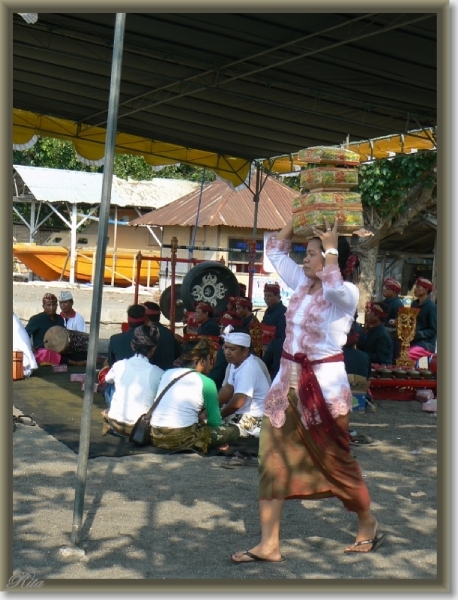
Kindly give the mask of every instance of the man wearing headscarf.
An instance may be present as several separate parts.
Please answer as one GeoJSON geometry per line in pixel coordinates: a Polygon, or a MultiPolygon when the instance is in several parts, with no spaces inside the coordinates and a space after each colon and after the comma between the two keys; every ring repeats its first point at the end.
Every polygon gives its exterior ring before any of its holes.
{"type": "Polygon", "coordinates": [[[281,290],[279,285],[266,283],[264,287],[264,300],[267,306],[267,308],[264,314],[262,321],[263,324],[276,327],[275,335],[275,338],[285,339],[286,322],[285,315],[287,309],[283,304],[281,298],[281,290]]]}
{"type": "Polygon", "coordinates": [[[158,328],[160,335],[156,350],[150,359],[151,364],[155,364],[162,369],[166,370],[174,366],[174,361],[181,355],[181,345],[170,330],[160,323],[161,310],[159,304],[148,301],[143,304],[146,310],[146,325],[154,325],[158,328]]]}
{"type": "Polygon", "coordinates": [[[87,327],[83,316],[75,311],[73,307],[74,301],[71,291],[67,290],[64,290],[60,292],[58,300],[61,311],[60,315],[61,315],[65,322],[65,327],[69,330],[83,332],[87,333],[87,327]]]}
{"type": "Polygon", "coordinates": [[[259,321],[252,311],[253,306],[251,298],[245,297],[246,298],[239,297],[236,301],[236,313],[238,317],[242,319],[242,326],[249,331],[251,338],[253,351],[256,356],[261,357],[262,355],[262,332],[261,325],[259,321]]]}
{"type": "Polygon", "coordinates": [[[116,433],[126,436],[130,435],[133,426],[142,414],[146,413],[152,405],[164,370],[150,363],[150,359],[156,349],[160,335],[158,329],[155,325],[149,326],[144,324],[133,328],[131,343],[132,357],[116,361],[105,376],[105,386],[113,385],[112,393],[105,394],[108,405],[108,409],[102,413],[105,421],[102,430],[102,435],[106,435],[112,428],[116,433]]]}
{"type": "Polygon", "coordinates": [[[220,328],[218,324],[213,317],[213,307],[210,305],[203,302],[199,302],[196,306],[195,313],[195,320],[198,324],[198,329],[197,334],[200,336],[220,336],[220,328]]]}
{"type": "Polygon", "coordinates": [[[396,324],[397,316],[399,308],[403,307],[403,303],[398,294],[401,292],[401,284],[393,278],[386,278],[384,281],[382,292],[384,299],[381,303],[383,309],[387,316],[384,321],[385,326],[395,326],[396,324]]]}
{"type": "Polygon", "coordinates": [[[286,322],[285,314],[287,309],[283,304],[281,300],[281,290],[279,285],[275,283],[274,284],[266,283],[264,287],[264,298],[267,308],[262,319],[261,326],[265,332],[264,326],[276,328],[273,334],[273,339],[264,346],[264,350],[262,358],[268,369],[273,380],[279,370],[281,355],[285,338],[286,322]]]}
{"type": "Polygon", "coordinates": [[[31,317],[25,328],[29,336],[32,336],[32,346],[34,351],[41,348],[44,348],[44,338],[47,331],[54,326],[60,326],[65,327],[65,323],[63,318],[57,314],[58,301],[56,296],[51,293],[46,293],[42,300],[43,312],[37,314],[31,317]]]}
{"type": "Polygon", "coordinates": [[[131,344],[133,337],[135,328],[145,323],[146,319],[146,309],[144,305],[134,304],[127,309],[127,317],[129,328],[127,331],[111,336],[109,342],[107,360],[110,367],[117,361],[131,357],[134,355],[131,344]]]}
{"type": "Polygon", "coordinates": [[[269,388],[269,383],[263,370],[254,356],[250,354],[251,336],[243,331],[237,331],[229,325],[224,332],[224,344],[223,349],[226,359],[230,366],[227,383],[220,390],[218,396],[222,416],[227,420],[234,423],[239,427],[241,437],[247,437],[252,436],[259,437],[264,408],[264,400],[269,388]]]}
{"type": "Polygon", "coordinates": [[[376,303],[370,303],[367,308],[367,315],[366,320],[368,328],[367,334],[364,339],[358,339],[357,344],[357,348],[367,353],[370,358],[371,364],[391,365],[393,361],[393,342],[383,323],[386,315],[381,305],[376,303]]]}
{"type": "Polygon", "coordinates": [[[423,356],[429,356],[434,353],[436,349],[437,333],[437,309],[436,305],[430,298],[430,294],[433,289],[433,285],[431,281],[423,277],[419,277],[416,281],[414,292],[416,299],[412,302],[411,307],[421,309],[417,315],[415,335],[409,350],[409,355],[412,360],[417,360],[423,356]]]}

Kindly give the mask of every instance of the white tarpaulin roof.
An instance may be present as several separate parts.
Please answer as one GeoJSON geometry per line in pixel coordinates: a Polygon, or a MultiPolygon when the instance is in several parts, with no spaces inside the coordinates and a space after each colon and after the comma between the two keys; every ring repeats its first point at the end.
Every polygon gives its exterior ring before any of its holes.
{"type": "MultiPolygon", "coordinates": [[[[99,204],[101,200],[101,195],[103,174],[50,168],[14,165],[15,169],[36,200],[50,202],[67,202],[73,204],[85,203],[90,204],[99,204]]],[[[142,207],[156,209],[166,205],[171,202],[194,191],[199,187],[200,183],[183,180],[158,178],[147,181],[129,181],[113,176],[111,204],[121,207],[142,207]]]]}

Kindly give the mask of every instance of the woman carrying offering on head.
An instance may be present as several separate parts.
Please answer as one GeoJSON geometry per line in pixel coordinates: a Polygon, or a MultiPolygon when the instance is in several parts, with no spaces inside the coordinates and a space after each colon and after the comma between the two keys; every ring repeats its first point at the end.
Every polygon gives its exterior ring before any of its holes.
{"type": "Polygon", "coordinates": [[[358,287],[343,278],[349,278],[358,264],[357,255],[351,255],[348,240],[338,236],[337,219],[332,229],[325,219],[325,231],[314,229],[314,237],[309,241],[302,267],[289,258],[290,241],[293,235],[292,219],[279,233],[270,236],[266,249],[268,257],[286,284],[294,290],[286,315],[286,335],[279,371],[266,396],[259,448],[259,505],[261,525],[261,542],[250,550],[233,554],[232,561],[238,564],[260,561],[283,561],[280,549],[280,524],[284,499],[317,499],[335,496],[341,500],[346,509],[357,514],[358,524],[355,543],[346,548],[345,552],[374,552],[385,536],[377,536],[377,521],[370,511],[370,497],[357,462],[350,452],[348,428],[352,396],[343,360],[342,348],[352,324],[359,297],[358,287]]]}

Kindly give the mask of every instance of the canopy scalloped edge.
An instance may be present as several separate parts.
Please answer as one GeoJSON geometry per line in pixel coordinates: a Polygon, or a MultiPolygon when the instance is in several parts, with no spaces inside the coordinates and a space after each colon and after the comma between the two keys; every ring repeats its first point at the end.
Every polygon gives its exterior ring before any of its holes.
{"type": "MultiPolygon", "coordinates": [[[[162,166],[182,163],[211,169],[220,177],[235,186],[242,185],[250,171],[251,162],[245,159],[198,150],[123,133],[117,133],[115,152],[121,154],[129,154],[143,156],[146,162],[152,166],[162,166]]],[[[89,161],[100,161],[104,158],[106,132],[104,128],[82,125],[72,121],[38,114],[13,108],[13,142],[14,146],[27,144],[35,135],[71,141],[80,156],[89,161]]]]}
{"type": "MultiPolygon", "coordinates": [[[[361,162],[367,162],[374,159],[389,158],[397,154],[406,154],[416,150],[436,150],[435,135],[435,131],[431,129],[409,131],[407,134],[399,134],[355,142],[343,146],[344,147],[359,154],[361,162]]],[[[276,157],[269,160],[264,160],[263,165],[266,170],[277,173],[292,173],[296,171],[300,172],[300,165],[296,162],[297,154],[293,154],[276,157]]]]}

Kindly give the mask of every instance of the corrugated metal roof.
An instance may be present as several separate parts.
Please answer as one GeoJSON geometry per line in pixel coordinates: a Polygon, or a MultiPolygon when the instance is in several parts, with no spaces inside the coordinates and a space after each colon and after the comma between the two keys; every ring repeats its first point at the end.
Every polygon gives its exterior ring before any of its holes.
{"type": "MultiPolygon", "coordinates": [[[[236,192],[223,181],[215,181],[203,187],[198,226],[212,226],[225,225],[231,227],[252,227],[254,222],[254,211],[253,192],[247,188],[236,192]]],[[[281,229],[291,217],[292,200],[300,193],[293,190],[284,184],[268,176],[260,195],[257,225],[259,229],[274,230],[281,229]]],[[[149,213],[128,223],[131,225],[190,226],[195,224],[200,194],[200,188],[160,209],[149,213]]]]}
{"type": "MultiPolygon", "coordinates": [[[[103,174],[59,169],[14,165],[15,169],[37,201],[58,202],[64,201],[73,204],[79,203],[100,204],[103,174]]],[[[147,181],[127,181],[114,176],[111,197],[111,204],[123,207],[132,206],[148,208],[160,208],[200,187],[200,183],[183,180],[158,178],[147,181]]]]}

